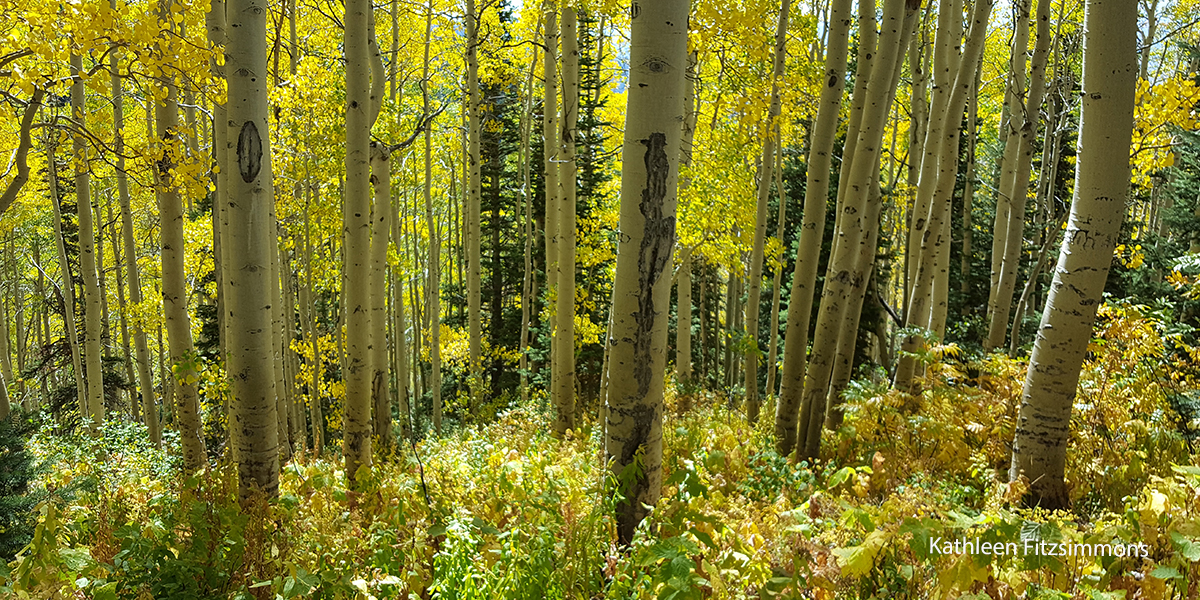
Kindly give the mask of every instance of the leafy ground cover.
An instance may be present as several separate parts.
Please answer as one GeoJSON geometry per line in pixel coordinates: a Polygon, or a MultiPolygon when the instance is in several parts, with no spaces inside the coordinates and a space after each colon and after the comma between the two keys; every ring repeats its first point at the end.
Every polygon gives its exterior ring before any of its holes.
{"type": "Polygon", "coordinates": [[[337,457],[299,457],[284,468],[279,500],[238,505],[236,475],[225,463],[192,478],[179,478],[177,441],[157,452],[135,425],[108,424],[101,438],[59,436],[47,425],[28,445],[42,468],[33,487],[58,499],[40,503],[33,539],[0,572],[0,597],[125,599],[614,598],[1196,598],[1200,584],[1200,467],[1192,466],[1191,440],[1196,422],[1187,407],[1194,351],[1174,341],[1167,321],[1142,307],[1106,305],[1077,400],[1068,475],[1074,511],[1049,513],[1020,508],[1024,483],[1004,484],[1024,364],[999,355],[973,361],[952,345],[931,350],[923,394],[910,397],[864,378],[846,391],[846,424],[828,439],[831,455],[818,465],[796,464],[774,453],[769,418],[753,428],[723,397],[709,394],[667,398],[663,499],[626,550],[614,545],[613,484],[607,478],[595,422],[559,441],[550,436],[546,414],[534,407],[511,410],[492,423],[381,456],[362,491],[349,491],[337,457]],[[981,543],[1021,552],[979,552],[981,543]],[[976,540],[974,551],[944,543],[976,540]]]}

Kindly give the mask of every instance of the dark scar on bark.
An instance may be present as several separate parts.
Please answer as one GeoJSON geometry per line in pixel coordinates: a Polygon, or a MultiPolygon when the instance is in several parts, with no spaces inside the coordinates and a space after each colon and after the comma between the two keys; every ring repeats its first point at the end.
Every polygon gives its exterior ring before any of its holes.
{"type": "Polygon", "coordinates": [[[670,265],[672,248],[675,235],[675,216],[664,214],[667,197],[667,182],[670,169],[670,163],[666,149],[666,137],[664,132],[654,132],[640,142],[647,147],[644,157],[647,176],[646,185],[642,192],[639,209],[644,219],[644,231],[639,250],[638,265],[639,286],[638,309],[634,316],[636,331],[633,343],[634,359],[633,375],[638,387],[638,395],[644,397],[648,392],[653,375],[651,363],[652,334],[658,314],[654,301],[653,289],[670,265]]]}
{"type": "Polygon", "coordinates": [[[246,121],[243,125],[238,137],[237,154],[239,171],[244,182],[251,183],[260,173],[263,150],[262,140],[253,121],[246,121]]]}

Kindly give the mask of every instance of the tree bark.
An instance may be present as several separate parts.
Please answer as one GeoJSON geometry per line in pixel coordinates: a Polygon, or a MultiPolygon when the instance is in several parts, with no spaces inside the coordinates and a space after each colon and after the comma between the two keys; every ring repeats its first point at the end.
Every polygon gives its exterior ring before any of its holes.
{"type": "Polygon", "coordinates": [[[275,380],[272,362],[272,305],[263,301],[272,297],[272,256],[276,251],[276,233],[273,216],[274,197],[267,104],[266,15],[269,9],[258,0],[228,0],[229,36],[226,47],[228,81],[226,157],[229,170],[224,210],[227,217],[226,244],[228,293],[229,373],[233,398],[233,418],[230,426],[236,430],[239,495],[244,503],[258,492],[273,498],[278,493],[280,436],[286,434],[278,428],[275,380]]]}
{"type": "Polygon", "coordinates": [[[1096,315],[1122,223],[1130,173],[1129,161],[1138,63],[1136,49],[1136,3],[1119,0],[1088,0],[1085,10],[1082,106],[1075,189],[1068,225],[1024,385],[1013,445],[1010,481],[1025,477],[1031,483],[1024,502],[1049,509],[1065,508],[1071,502],[1064,479],[1072,406],[1096,315]]]}
{"type": "MultiPolygon", "coordinates": [[[[87,141],[81,132],[73,135],[73,151],[75,162],[75,187],[78,223],[78,244],[81,275],[84,286],[84,308],[85,316],[83,362],[86,390],[86,415],[90,420],[89,428],[92,435],[97,435],[105,419],[104,392],[101,362],[101,347],[102,309],[96,269],[95,240],[90,193],[90,174],[87,155],[87,141]]],[[[72,85],[70,94],[73,118],[77,127],[81,129],[85,127],[85,104],[82,61],[81,55],[71,54],[72,85]]]]}
{"type": "Polygon", "coordinates": [[[579,53],[576,10],[564,3],[562,10],[561,34],[562,54],[562,113],[560,123],[560,174],[559,181],[561,193],[558,223],[559,229],[558,293],[556,297],[556,338],[555,352],[557,373],[554,381],[556,416],[553,427],[559,436],[575,426],[575,353],[574,330],[575,306],[576,181],[576,140],[579,109],[579,53]]]}
{"type": "Polygon", "coordinates": [[[481,299],[481,259],[480,248],[481,236],[480,215],[481,211],[480,192],[480,152],[481,130],[480,114],[482,101],[478,73],[479,24],[475,0],[466,0],[466,33],[468,148],[467,156],[468,176],[465,204],[467,271],[467,284],[470,410],[474,411],[480,404],[483,386],[481,346],[482,328],[481,299]]]}
{"type": "MultiPolygon", "coordinates": [[[[776,388],[779,332],[779,322],[781,302],[781,288],[783,268],[786,264],[786,259],[782,254],[787,252],[785,248],[772,268],[773,273],[772,292],[772,298],[768,344],[766,391],[767,395],[776,395],[776,388]]],[[[786,219],[787,197],[782,174],[783,168],[783,145],[781,135],[781,128],[776,124],[776,136],[779,140],[779,149],[776,153],[775,181],[779,205],[777,216],[777,226],[775,238],[783,245],[786,219]]]]}
{"type": "MultiPolygon", "coordinates": [[[[543,39],[543,130],[544,178],[544,249],[547,303],[551,303],[557,309],[559,247],[558,243],[561,202],[559,188],[560,171],[557,165],[559,147],[555,134],[558,130],[558,68],[557,51],[559,34],[557,0],[544,0],[542,6],[545,29],[543,39]]],[[[559,371],[557,364],[557,319],[552,317],[550,335],[551,345],[548,363],[550,367],[550,393],[557,389],[556,383],[559,371]]]]}
{"type": "MultiPolygon", "coordinates": [[[[848,34],[851,18],[852,0],[832,0],[830,8],[830,29],[825,68],[825,76],[809,154],[802,225],[794,270],[785,330],[783,363],[780,373],[781,388],[775,416],[775,448],[782,457],[790,454],[795,447],[798,412],[800,408],[807,360],[806,356],[809,337],[809,326],[820,251],[824,231],[831,170],[831,157],[843,92],[848,50],[848,34]]],[[[849,160],[849,155],[843,155],[843,160],[849,160]]]]}
{"type": "Polygon", "coordinates": [[[623,165],[619,241],[614,289],[612,334],[609,339],[611,370],[628,375],[609,380],[606,451],[614,477],[620,484],[623,499],[616,506],[618,541],[625,546],[631,542],[635,528],[659,498],[662,479],[662,415],[672,252],[675,240],[679,146],[682,135],[687,51],[688,2],[684,0],[664,0],[634,5],[630,49],[630,80],[622,159],[623,165]]]}

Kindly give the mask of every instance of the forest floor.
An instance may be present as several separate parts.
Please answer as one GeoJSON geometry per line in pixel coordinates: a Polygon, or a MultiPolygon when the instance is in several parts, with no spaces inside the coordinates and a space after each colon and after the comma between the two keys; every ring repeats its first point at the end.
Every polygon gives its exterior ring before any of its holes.
{"type": "Polygon", "coordinates": [[[923,394],[912,396],[860,381],[846,391],[847,423],[825,438],[826,457],[814,467],[775,454],[769,417],[752,427],[721,395],[667,397],[663,497],[627,550],[614,545],[613,500],[594,421],[560,441],[550,436],[547,414],[533,406],[504,413],[495,421],[381,455],[362,492],[349,492],[337,457],[298,456],[283,468],[279,500],[239,506],[235,473],[224,465],[185,480],[178,475],[176,439],[169,437],[164,452],[149,447],[139,426],[111,424],[102,438],[54,435],[47,429],[35,436],[30,448],[45,465],[37,484],[65,499],[42,503],[36,535],[15,562],[0,567],[0,597],[127,599],[164,598],[515,598],[1195,598],[1200,580],[1200,468],[1192,467],[1188,423],[1181,424],[1160,322],[1134,308],[1102,311],[1101,332],[1081,382],[1068,474],[1074,509],[1056,513],[1020,508],[1024,484],[1004,482],[1024,364],[999,355],[967,361],[953,345],[931,349],[923,394]]]}

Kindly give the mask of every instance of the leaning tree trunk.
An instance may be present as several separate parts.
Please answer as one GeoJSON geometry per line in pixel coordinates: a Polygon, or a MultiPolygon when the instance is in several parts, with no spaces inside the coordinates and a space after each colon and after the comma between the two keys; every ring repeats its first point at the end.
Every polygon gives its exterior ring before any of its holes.
{"type": "MultiPolygon", "coordinates": [[[[205,447],[200,424],[198,389],[198,362],[192,342],[185,265],[184,210],[174,172],[174,166],[183,149],[183,141],[177,138],[178,118],[177,89],[172,80],[165,78],[159,83],[165,89],[165,100],[156,106],[155,122],[160,143],[157,182],[161,232],[161,261],[163,313],[167,332],[171,370],[174,385],[176,426],[180,433],[186,469],[194,471],[202,467],[206,461],[205,447]]],[[[164,23],[172,23],[170,0],[160,0],[160,20],[164,23]]]]}
{"type": "Polygon", "coordinates": [[[229,369],[233,399],[231,427],[236,430],[239,495],[244,502],[259,491],[273,498],[279,491],[279,436],[284,435],[278,428],[272,340],[272,307],[262,300],[271,297],[272,255],[277,251],[273,213],[274,204],[267,104],[266,16],[268,8],[257,0],[228,0],[229,29],[237,34],[229,36],[226,47],[228,83],[227,104],[228,130],[226,156],[230,172],[225,198],[227,262],[228,297],[229,369]]]}
{"type": "Polygon", "coordinates": [[[1064,479],[1072,406],[1096,315],[1123,219],[1130,174],[1129,158],[1138,67],[1136,48],[1136,4],[1125,0],[1088,0],[1085,11],[1082,105],[1075,188],[1070,217],[1024,384],[1013,446],[1010,481],[1025,477],[1030,483],[1026,503],[1050,509],[1065,508],[1070,501],[1064,479]]]}
{"type": "MultiPolygon", "coordinates": [[[[87,411],[90,432],[95,436],[105,419],[104,391],[101,356],[101,300],[96,267],[95,239],[90,196],[90,171],[87,165],[87,142],[81,132],[73,136],[73,150],[75,158],[75,186],[78,221],[78,244],[81,275],[84,285],[84,303],[85,319],[83,352],[87,411]]],[[[84,84],[82,77],[82,57],[73,53],[70,59],[73,79],[70,92],[73,117],[80,128],[84,128],[85,112],[84,84]]]]}
{"type": "Polygon", "coordinates": [[[689,3],[685,0],[663,0],[636,5],[632,13],[629,90],[622,156],[623,165],[619,241],[613,296],[610,371],[623,374],[609,382],[606,451],[615,480],[620,482],[623,500],[616,505],[618,541],[625,546],[631,542],[635,528],[659,498],[662,482],[662,414],[672,254],[675,238],[679,147],[682,135],[687,57],[687,28],[689,3]]]}
{"type": "Polygon", "coordinates": [[[824,230],[833,144],[838,122],[845,79],[852,0],[833,0],[830,7],[830,28],[825,69],[825,84],[822,89],[817,117],[814,125],[806,179],[803,222],[792,280],[791,295],[787,315],[782,368],[780,372],[781,388],[775,416],[775,447],[781,457],[790,454],[795,447],[797,421],[803,390],[812,302],[816,280],[818,261],[824,230]]]}
{"type": "Polygon", "coordinates": [[[757,422],[760,410],[760,400],[758,386],[758,360],[760,352],[758,341],[762,275],[768,214],[769,191],[771,187],[775,153],[779,141],[774,134],[776,121],[781,113],[781,98],[780,85],[785,72],[785,60],[786,42],[791,0],[782,0],[778,18],[774,49],[771,102],[764,128],[765,133],[759,169],[757,197],[757,208],[748,282],[748,297],[745,319],[745,333],[749,341],[745,359],[744,382],[748,420],[752,423],[757,422]]]}

